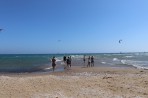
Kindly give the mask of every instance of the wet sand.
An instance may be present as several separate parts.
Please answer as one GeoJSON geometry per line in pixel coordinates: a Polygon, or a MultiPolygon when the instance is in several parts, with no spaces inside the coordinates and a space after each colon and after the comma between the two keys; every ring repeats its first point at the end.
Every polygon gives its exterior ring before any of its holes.
{"type": "Polygon", "coordinates": [[[47,73],[49,72],[42,73],[44,72],[36,73],[26,73],[4,74],[0,73],[0,98],[148,98],[148,70],[139,69],[133,68],[126,68],[104,67],[98,67],[88,68],[82,67],[74,66],[70,69],[62,72],[53,72],[47,73]]]}

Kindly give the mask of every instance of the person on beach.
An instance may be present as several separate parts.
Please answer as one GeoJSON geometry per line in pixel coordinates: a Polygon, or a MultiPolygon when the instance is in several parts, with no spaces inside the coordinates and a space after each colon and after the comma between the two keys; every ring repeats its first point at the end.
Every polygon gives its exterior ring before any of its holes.
{"type": "Polygon", "coordinates": [[[70,55],[69,60],[69,64],[71,68],[71,63],[72,59],[70,55]]]}
{"type": "Polygon", "coordinates": [[[95,57],[91,56],[91,67],[94,67],[94,58],[95,57]]]}
{"type": "Polygon", "coordinates": [[[91,59],[89,55],[88,60],[87,68],[88,67],[90,67],[91,59]]]}
{"type": "Polygon", "coordinates": [[[84,65],[85,67],[85,62],[86,58],[85,60],[85,54],[83,58],[84,65]]]}
{"type": "Polygon", "coordinates": [[[63,59],[64,65],[64,69],[66,69],[67,65],[66,66],[67,60],[66,56],[64,56],[63,59]]]}
{"type": "Polygon", "coordinates": [[[70,67],[70,57],[68,57],[67,60],[67,67],[70,67]]]}
{"type": "Polygon", "coordinates": [[[66,63],[66,56],[64,56],[63,59],[64,63],[66,63]]]}
{"type": "Polygon", "coordinates": [[[52,59],[52,64],[53,72],[54,72],[56,64],[56,60],[54,56],[52,59]]]}

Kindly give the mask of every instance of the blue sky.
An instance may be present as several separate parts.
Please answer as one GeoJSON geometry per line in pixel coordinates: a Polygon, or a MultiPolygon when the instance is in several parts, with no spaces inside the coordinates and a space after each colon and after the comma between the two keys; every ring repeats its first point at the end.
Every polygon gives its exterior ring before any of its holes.
{"type": "Polygon", "coordinates": [[[96,53],[96,52],[100,53],[105,52],[109,53],[112,52],[148,52],[148,44],[147,46],[148,38],[148,0],[0,0],[0,28],[3,28],[4,30],[0,32],[0,54],[8,54],[13,53],[11,54],[41,53],[79,53],[92,52],[96,53]],[[123,40],[120,45],[117,41],[121,39],[123,40]]]}

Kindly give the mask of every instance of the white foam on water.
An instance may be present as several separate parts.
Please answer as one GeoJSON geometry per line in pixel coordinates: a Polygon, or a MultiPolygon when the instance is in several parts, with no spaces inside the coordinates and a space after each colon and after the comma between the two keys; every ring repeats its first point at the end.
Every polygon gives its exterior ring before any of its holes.
{"type": "Polygon", "coordinates": [[[131,58],[135,56],[133,56],[124,56],[127,58],[131,58]]]}
{"type": "Polygon", "coordinates": [[[113,61],[121,61],[117,58],[113,58],[113,61]]]}
{"type": "Polygon", "coordinates": [[[106,62],[101,62],[102,64],[106,64],[106,62]]]}
{"type": "Polygon", "coordinates": [[[122,65],[123,64],[127,64],[126,63],[127,60],[121,60],[122,65]]]}
{"type": "Polygon", "coordinates": [[[52,69],[52,67],[47,67],[49,68],[44,68],[47,69],[52,69]]]}
{"type": "Polygon", "coordinates": [[[63,61],[61,60],[57,58],[56,57],[56,62],[58,62],[63,61]]]}
{"type": "Polygon", "coordinates": [[[65,63],[63,62],[61,62],[61,65],[65,65],[65,63]]]}
{"type": "Polygon", "coordinates": [[[77,59],[83,58],[83,55],[71,55],[72,58],[77,59]]]}
{"type": "Polygon", "coordinates": [[[148,61],[140,61],[126,60],[121,60],[121,63],[124,64],[131,65],[139,69],[148,69],[148,61]]]}

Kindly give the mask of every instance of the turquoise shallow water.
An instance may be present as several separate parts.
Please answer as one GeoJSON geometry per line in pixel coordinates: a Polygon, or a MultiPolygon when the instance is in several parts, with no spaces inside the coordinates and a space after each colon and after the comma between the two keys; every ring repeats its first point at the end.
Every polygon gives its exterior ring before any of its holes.
{"type": "Polygon", "coordinates": [[[22,54],[16,54],[18,55],[14,54],[10,54],[12,55],[0,55],[0,71],[21,71],[19,72],[24,71],[32,71],[39,70],[39,66],[40,67],[46,66],[50,64],[49,58],[51,57],[50,55],[46,55],[30,54],[24,54],[26,55],[22,54]]]}
{"type": "MultiPolygon", "coordinates": [[[[58,66],[62,66],[56,68],[63,68],[63,65],[62,60],[64,55],[68,56],[66,57],[71,56],[72,58],[72,65],[81,66],[83,66],[83,57],[84,53],[82,54],[1,54],[0,57],[0,72],[27,72],[38,71],[50,68],[51,66],[50,58],[51,59],[54,55],[56,57],[57,63],[58,66]]],[[[139,68],[148,69],[148,53],[121,53],[123,54],[117,53],[87,53],[86,56],[86,62],[87,64],[87,60],[88,56],[94,56],[95,60],[95,66],[116,67],[134,67],[139,68]]],[[[52,71],[50,70],[45,70],[48,71],[52,71]]],[[[61,69],[56,69],[59,70],[61,69]]]]}

